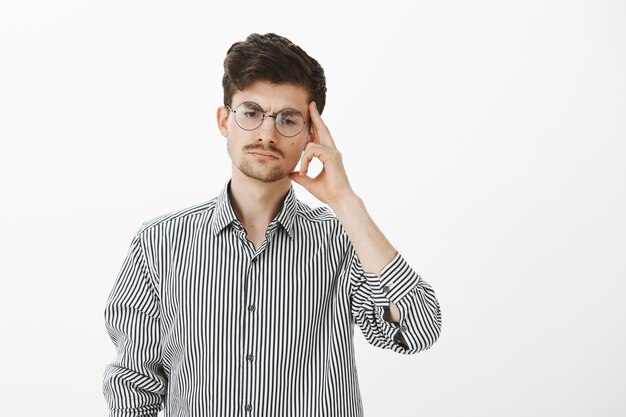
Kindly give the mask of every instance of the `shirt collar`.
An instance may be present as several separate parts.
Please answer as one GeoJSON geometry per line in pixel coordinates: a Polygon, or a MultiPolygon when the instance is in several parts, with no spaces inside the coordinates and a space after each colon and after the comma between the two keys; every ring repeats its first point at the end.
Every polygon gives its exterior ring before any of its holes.
{"type": "MultiPolygon", "coordinates": [[[[213,216],[212,227],[213,236],[219,234],[223,229],[232,224],[236,227],[242,228],[240,221],[235,214],[231,204],[229,193],[230,179],[223,188],[217,198],[213,216]]],[[[278,214],[270,224],[268,229],[275,228],[278,223],[287,231],[288,235],[292,238],[296,214],[297,214],[297,200],[293,186],[291,185],[278,214]]]]}

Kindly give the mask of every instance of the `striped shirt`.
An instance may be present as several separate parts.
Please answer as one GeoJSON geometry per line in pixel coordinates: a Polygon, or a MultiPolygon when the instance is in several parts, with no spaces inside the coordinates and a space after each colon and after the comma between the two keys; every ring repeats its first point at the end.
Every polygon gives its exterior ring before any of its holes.
{"type": "Polygon", "coordinates": [[[105,319],[108,332],[117,349],[117,356],[104,373],[104,393],[112,416],[155,416],[164,406],[165,416],[216,417],[228,416],[299,417],[355,417],[363,415],[355,362],[353,338],[355,322],[370,344],[404,354],[412,354],[428,348],[438,339],[441,326],[441,313],[433,290],[398,253],[378,276],[365,272],[339,220],[326,207],[312,208],[297,200],[292,186],[278,214],[268,227],[263,243],[257,248],[250,242],[231,205],[228,182],[220,194],[210,201],[158,217],[142,224],[132,241],[105,308],[105,319]],[[400,323],[389,322],[389,301],[396,304],[400,313],[400,323]]]}

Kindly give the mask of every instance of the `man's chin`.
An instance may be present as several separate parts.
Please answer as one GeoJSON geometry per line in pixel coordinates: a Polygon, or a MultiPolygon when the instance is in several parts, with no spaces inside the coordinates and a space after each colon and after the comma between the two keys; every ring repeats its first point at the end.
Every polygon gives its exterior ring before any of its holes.
{"type": "Polygon", "coordinates": [[[281,171],[275,171],[260,173],[262,172],[257,172],[250,170],[240,168],[240,170],[243,174],[249,178],[265,183],[274,183],[288,177],[288,173],[285,173],[281,171]]]}

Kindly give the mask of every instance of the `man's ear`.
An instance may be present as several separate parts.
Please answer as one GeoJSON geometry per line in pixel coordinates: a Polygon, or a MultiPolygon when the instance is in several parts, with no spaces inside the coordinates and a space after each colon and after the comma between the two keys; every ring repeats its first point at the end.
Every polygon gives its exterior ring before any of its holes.
{"type": "Polygon", "coordinates": [[[228,136],[228,117],[230,112],[229,111],[226,107],[222,106],[220,106],[217,110],[217,121],[218,127],[223,137],[227,138],[228,136]]]}

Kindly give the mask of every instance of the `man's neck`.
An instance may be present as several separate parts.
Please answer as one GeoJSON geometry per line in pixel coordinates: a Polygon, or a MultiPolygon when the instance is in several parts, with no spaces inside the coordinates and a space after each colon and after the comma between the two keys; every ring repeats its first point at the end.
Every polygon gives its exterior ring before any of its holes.
{"type": "Polygon", "coordinates": [[[276,182],[271,183],[267,183],[247,177],[235,168],[232,174],[229,197],[234,211],[249,236],[254,236],[258,237],[264,234],[268,226],[278,213],[286,196],[291,186],[289,178],[285,178],[276,182]]]}

